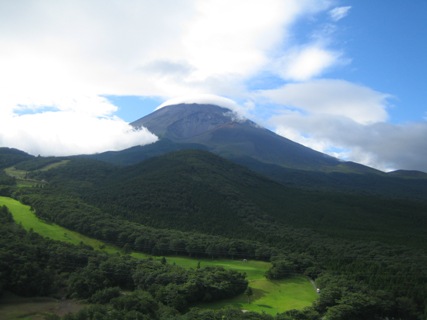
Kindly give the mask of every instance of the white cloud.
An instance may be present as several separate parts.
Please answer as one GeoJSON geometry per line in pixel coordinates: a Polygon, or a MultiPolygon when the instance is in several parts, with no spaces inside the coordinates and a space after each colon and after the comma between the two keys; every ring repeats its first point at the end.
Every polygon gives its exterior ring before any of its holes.
{"type": "Polygon", "coordinates": [[[200,104],[211,104],[220,106],[234,110],[238,108],[238,105],[233,100],[223,97],[215,95],[209,94],[194,94],[196,95],[183,96],[170,99],[160,105],[156,110],[164,107],[174,105],[186,103],[187,104],[191,104],[195,103],[200,104]]]}
{"type": "Polygon", "coordinates": [[[278,75],[279,73],[284,79],[300,81],[308,80],[320,75],[329,68],[338,62],[340,54],[336,52],[322,48],[320,45],[311,45],[300,49],[296,49],[289,52],[282,58],[278,62],[276,66],[278,75]]]}
{"type": "Polygon", "coordinates": [[[366,87],[341,80],[328,80],[324,79],[303,83],[289,84],[277,89],[260,91],[259,95],[269,103],[280,104],[280,110],[276,115],[270,118],[269,123],[275,130],[279,134],[319,151],[324,152],[336,157],[361,163],[383,170],[402,169],[417,169],[427,172],[427,165],[424,161],[427,157],[427,122],[411,123],[400,125],[386,123],[388,116],[387,110],[391,96],[366,87]]]}
{"type": "Polygon", "coordinates": [[[351,8],[351,6],[345,6],[341,7],[337,7],[329,11],[330,16],[333,21],[338,21],[342,19],[347,16],[351,8]]]}
{"type": "Polygon", "coordinates": [[[191,104],[195,103],[200,104],[210,104],[220,106],[231,110],[232,112],[229,114],[237,120],[246,120],[246,114],[254,107],[248,103],[243,106],[241,106],[232,100],[227,98],[215,95],[209,94],[195,94],[193,95],[183,96],[175,98],[170,99],[160,105],[156,110],[164,107],[171,106],[179,104],[191,104]]]}
{"type": "Polygon", "coordinates": [[[38,2],[24,1],[0,2],[0,45],[8,50],[0,51],[0,84],[6,83],[13,92],[39,97],[48,97],[53,92],[70,91],[74,94],[142,95],[171,97],[189,93],[210,92],[223,95],[224,86],[211,79],[240,79],[231,85],[237,85],[269,64],[272,53],[286,49],[289,29],[297,19],[305,14],[327,9],[329,1],[265,0],[187,0],[179,1],[165,0],[160,3],[146,0],[111,1],[107,3],[100,0],[50,1],[38,2]]]}
{"type": "Polygon", "coordinates": [[[427,156],[427,122],[415,123],[409,123],[402,125],[397,125],[381,122],[366,124],[358,123],[346,117],[325,115],[318,114],[309,116],[294,112],[289,112],[284,114],[273,117],[270,121],[276,127],[277,133],[290,138],[314,149],[344,159],[353,161],[387,171],[398,169],[416,169],[427,172],[427,164],[425,160],[427,156]]]}
{"type": "Polygon", "coordinates": [[[111,114],[118,108],[109,103],[107,99],[97,96],[76,96],[68,97],[64,95],[52,95],[48,100],[45,96],[40,99],[18,99],[10,97],[11,104],[4,105],[0,108],[1,112],[0,123],[0,146],[14,147],[35,155],[68,155],[100,152],[108,150],[121,150],[132,146],[148,144],[157,140],[156,136],[144,129],[136,132],[129,124],[111,114]],[[19,100],[24,104],[16,104],[19,100]]]}
{"type": "Polygon", "coordinates": [[[259,94],[271,102],[298,109],[313,114],[336,115],[346,117],[363,124],[377,122],[386,120],[388,116],[387,111],[388,99],[392,97],[387,94],[381,93],[364,86],[358,85],[343,80],[325,79],[306,82],[287,84],[277,89],[260,91],[259,94]]]}

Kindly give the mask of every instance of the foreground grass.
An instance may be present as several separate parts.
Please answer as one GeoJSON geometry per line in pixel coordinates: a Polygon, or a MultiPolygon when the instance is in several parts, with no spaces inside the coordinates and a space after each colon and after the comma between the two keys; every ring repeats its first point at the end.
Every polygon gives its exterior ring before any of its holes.
{"type": "Polygon", "coordinates": [[[29,206],[25,205],[14,199],[0,196],[0,205],[4,205],[8,207],[16,223],[21,224],[25,230],[31,230],[47,238],[54,240],[67,242],[76,245],[78,245],[82,243],[91,247],[97,250],[104,251],[108,253],[115,253],[120,251],[119,249],[112,246],[107,245],[103,242],[92,238],[87,237],[78,233],[55,224],[48,223],[38,218],[31,210],[29,206]]]}
{"type": "MultiPolygon", "coordinates": [[[[168,263],[177,265],[187,268],[196,268],[199,263],[201,267],[210,266],[219,266],[231,270],[235,270],[239,272],[246,273],[249,285],[253,290],[253,295],[248,302],[248,296],[243,294],[234,298],[212,303],[198,305],[199,307],[208,308],[219,308],[232,306],[247,310],[258,312],[263,312],[273,315],[292,309],[301,309],[307,306],[310,306],[317,296],[313,287],[309,280],[305,277],[301,276],[294,277],[284,280],[272,281],[265,278],[265,273],[271,266],[269,262],[247,260],[249,261],[221,259],[200,259],[185,257],[166,257],[168,263]]],[[[104,251],[108,253],[123,253],[121,249],[105,244],[104,242],[84,236],[80,234],[57,225],[48,223],[40,219],[31,211],[29,206],[25,205],[14,199],[0,196],[0,205],[6,205],[12,213],[14,219],[17,223],[22,225],[24,229],[33,231],[49,239],[67,242],[77,245],[81,243],[88,245],[97,250],[104,251]]],[[[154,257],[146,254],[133,252],[131,255],[136,258],[141,259],[152,258],[159,259],[162,257],[154,257]]],[[[0,312],[0,319],[2,319],[0,312]]]]}

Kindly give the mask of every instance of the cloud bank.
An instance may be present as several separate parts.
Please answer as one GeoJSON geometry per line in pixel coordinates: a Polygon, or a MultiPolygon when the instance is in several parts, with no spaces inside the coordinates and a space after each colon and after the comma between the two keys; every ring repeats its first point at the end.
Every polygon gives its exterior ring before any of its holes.
{"type": "Polygon", "coordinates": [[[391,95],[375,91],[367,87],[357,85],[341,80],[324,79],[298,84],[289,84],[277,89],[261,91],[260,95],[269,101],[287,107],[281,109],[269,119],[269,123],[279,134],[317,150],[342,159],[358,162],[367,165],[386,171],[401,169],[417,169],[427,172],[427,140],[423,137],[427,136],[427,122],[396,124],[387,123],[388,114],[387,110],[390,106],[391,95]]]}
{"type": "MultiPolygon", "coordinates": [[[[14,147],[34,155],[50,156],[52,155],[59,156],[96,153],[108,150],[119,150],[137,145],[142,145],[155,142],[157,137],[145,129],[136,131],[129,124],[118,118],[108,113],[116,109],[105,100],[98,101],[99,105],[97,108],[81,108],[86,104],[73,100],[67,109],[66,103],[58,107],[47,107],[43,113],[31,113],[37,111],[21,107],[18,114],[3,115],[0,119],[0,146],[14,147]]],[[[97,103],[90,98],[88,102],[92,106],[97,103]]]]}

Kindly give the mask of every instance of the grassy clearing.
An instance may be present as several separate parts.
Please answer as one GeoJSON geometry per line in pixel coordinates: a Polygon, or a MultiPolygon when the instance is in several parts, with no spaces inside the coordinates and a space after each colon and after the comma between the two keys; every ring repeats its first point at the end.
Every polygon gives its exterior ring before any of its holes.
{"type": "Polygon", "coordinates": [[[118,248],[108,245],[101,241],[81,235],[81,234],[67,229],[55,224],[48,223],[38,218],[31,210],[29,206],[25,205],[14,199],[0,196],[0,205],[6,205],[9,209],[16,223],[21,224],[25,230],[31,230],[45,237],[53,240],[62,241],[78,245],[81,243],[88,245],[97,250],[104,251],[108,253],[115,253],[120,251],[118,248]]]}
{"type": "MultiPolygon", "coordinates": [[[[239,272],[246,273],[248,281],[265,279],[265,273],[271,266],[271,264],[267,262],[251,260],[244,262],[241,260],[215,259],[200,259],[185,257],[170,256],[166,256],[167,262],[170,264],[175,264],[181,266],[185,268],[196,268],[199,262],[201,267],[210,266],[217,266],[222,267],[229,270],[234,270],[239,272]]],[[[155,257],[141,253],[135,253],[130,254],[135,258],[144,259],[151,257],[151,258],[160,259],[163,257],[155,257]]]]}
{"type": "MultiPolygon", "coordinates": [[[[311,305],[317,297],[316,293],[313,286],[307,278],[303,276],[298,276],[287,279],[274,281],[269,280],[265,277],[265,273],[272,265],[267,262],[249,260],[245,262],[241,260],[231,260],[223,259],[219,260],[203,259],[199,259],[184,257],[166,257],[167,263],[174,264],[187,268],[196,268],[199,262],[201,267],[206,266],[218,266],[246,273],[249,285],[253,290],[253,295],[248,303],[248,296],[243,294],[233,298],[211,303],[198,305],[198,307],[216,309],[231,306],[246,310],[257,312],[264,312],[272,315],[293,309],[301,309],[311,305]]],[[[139,258],[146,258],[151,256],[139,253],[132,253],[132,256],[139,258]]],[[[161,257],[151,257],[157,259],[161,259],[161,257]]]]}
{"type": "MultiPolygon", "coordinates": [[[[5,173],[10,176],[15,178],[17,183],[18,188],[19,187],[32,187],[45,184],[47,182],[41,180],[31,179],[27,177],[29,172],[30,171],[16,169],[14,166],[4,169],[5,173]]],[[[40,169],[36,170],[37,171],[47,171],[58,167],[66,164],[71,160],[62,160],[57,162],[49,164],[40,169]]]]}
{"type": "Polygon", "coordinates": [[[19,170],[14,167],[10,167],[5,169],[4,168],[5,173],[10,176],[16,179],[17,186],[20,187],[33,187],[40,184],[43,184],[43,182],[37,180],[29,179],[27,178],[27,174],[28,172],[24,170],[19,170]]]}
{"type": "Polygon", "coordinates": [[[40,171],[47,171],[51,169],[53,169],[66,164],[71,161],[69,160],[62,160],[45,166],[42,168],[38,170],[40,171]]]}
{"type": "Polygon", "coordinates": [[[214,309],[229,306],[237,307],[243,310],[247,310],[260,313],[264,312],[271,315],[275,315],[292,309],[301,309],[311,305],[317,297],[313,287],[306,277],[302,276],[297,276],[288,279],[272,281],[266,279],[262,279],[249,281],[249,285],[253,290],[253,295],[248,302],[248,296],[243,294],[234,298],[207,304],[203,304],[199,306],[214,309]]]}
{"type": "Polygon", "coordinates": [[[27,171],[23,170],[19,170],[14,167],[10,167],[5,169],[4,170],[7,175],[8,175],[17,179],[25,179],[25,177],[27,173],[27,171]]]}

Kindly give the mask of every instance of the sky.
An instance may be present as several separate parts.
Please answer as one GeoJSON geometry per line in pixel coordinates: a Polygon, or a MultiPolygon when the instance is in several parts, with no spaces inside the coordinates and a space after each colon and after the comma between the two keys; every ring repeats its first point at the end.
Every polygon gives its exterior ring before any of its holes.
{"type": "Polygon", "coordinates": [[[338,0],[6,0],[0,0],[0,147],[14,147],[34,155],[57,156],[118,150],[155,142],[158,138],[147,130],[134,131],[129,123],[153,111],[166,101],[204,102],[219,103],[226,101],[234,105],[240,114],[277,133],[311,148],[345,160],[359,162],[385,171],[403,169],[427,171],[427,0],[360,1],[338,0]]]}

